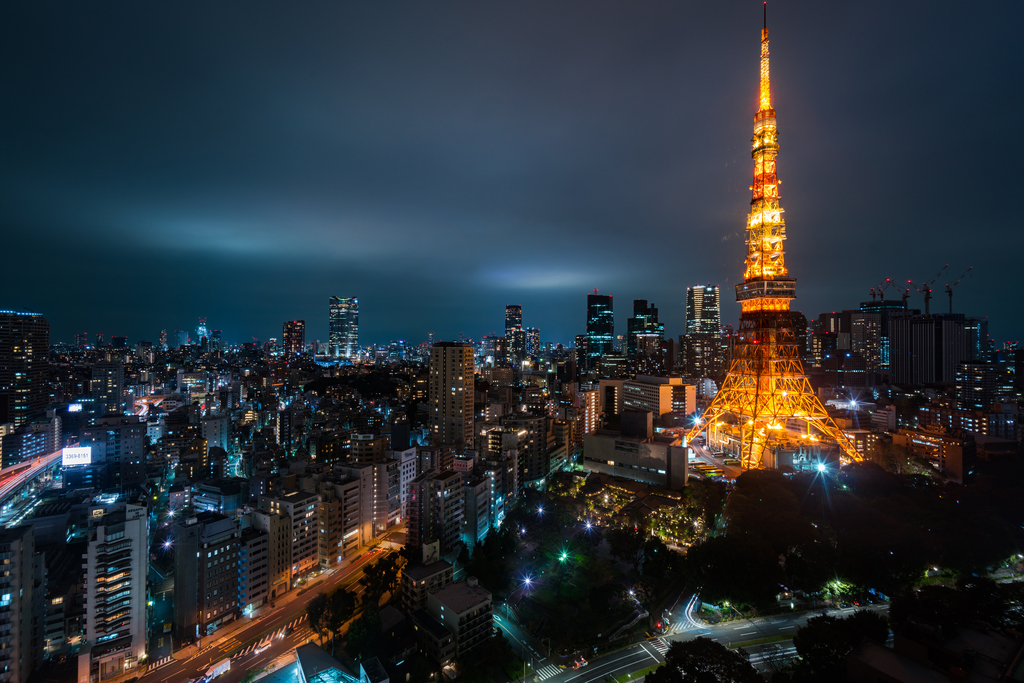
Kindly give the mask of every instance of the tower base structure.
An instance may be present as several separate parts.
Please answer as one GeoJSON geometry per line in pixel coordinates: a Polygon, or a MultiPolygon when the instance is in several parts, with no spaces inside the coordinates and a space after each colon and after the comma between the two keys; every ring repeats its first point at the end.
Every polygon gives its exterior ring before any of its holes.
{"type": "MultiPolygon", "coordinates": [[[[789,311],[789,297],[781,297],[778,304],[763,305],[769,302],[761,297],[745,298],[740,290],[737,295],[745,309],[741,316],[734,356],[727,377],[711,404],[687,435],[688,442],[702,432],[706,432],[708,445],[714,444],[738,455],[743,468],[776,468],[782,465],[808,460],[821,461],[823,451],[838,448],[840,461],[858,461],[863,458],[830,416],[813,390],[803,369],[789,311]]],[[[749,282],[736,288],[749,287],[749,282]]]]}

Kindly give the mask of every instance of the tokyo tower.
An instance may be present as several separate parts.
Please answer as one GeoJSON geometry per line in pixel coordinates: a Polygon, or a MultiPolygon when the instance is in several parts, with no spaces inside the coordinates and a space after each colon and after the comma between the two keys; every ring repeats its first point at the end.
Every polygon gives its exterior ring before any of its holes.
{"type": "Polygon", "coordinates": [[[788,275],[784,255],[785,223],[779,197],[776,158],[779,149],[775,110],[771,106],[769,80],[769,48],[765,1],[765,24],[761,34],[760,87],[759,109],[755,112],[752,151],[754,166],[751,207],[747,222],[747,253],[743,283],[736,285],[737,300],[741,305],[740,323],[732,363],[719,393],[688,434],[688,441],[707,429],[709,442],[739,453],[743,468],[770,468],[779,466],[782,453],[812,454],[830,442],[837,445],[845,459],[862,460],[850,442],[828,414],[811,387],[802,367],[789,304],[796,296],[796,280],[788,275]]]}

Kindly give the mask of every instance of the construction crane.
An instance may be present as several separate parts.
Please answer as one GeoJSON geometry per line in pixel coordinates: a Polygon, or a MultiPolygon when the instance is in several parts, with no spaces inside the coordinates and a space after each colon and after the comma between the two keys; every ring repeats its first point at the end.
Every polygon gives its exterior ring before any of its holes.
{"type": "Polygon", "coordinates": [[[925,307],[925,315],[930,315],[930,300],[932,296],[932,291],[931,286],[942,274],[949,266],[948,262],[937,274],[931,281],[924,283],[919,287],[915,285],[908,279],[908,283],[924,295],[925,307]]]}
{"type": "Polygon", "coordinates": [[[957,286],[973,269],[972,265],[954,282],[951,284],[946,284],[945,292],[946,292],[949,298],[949,313],[953,314],[953,305],[952,301],[953,297],[953,288],[957,286]]]}
{"type": "Polygon", "coordinates": [[[886,289],[895,285],[895,281],[891,278],[887,278],[881,283],[874,287],[870,288],[871,296],[873,302],[877,300],[884,301],[884,293],[886,289]]]}
{"type": "Polygon", "coordinates": [[[911,287],[907,287],[905,290],[901,288],[896,288],[901,294],[902,301],[903,303],[903,307],[906,309],[911,290],[911,287]]]}

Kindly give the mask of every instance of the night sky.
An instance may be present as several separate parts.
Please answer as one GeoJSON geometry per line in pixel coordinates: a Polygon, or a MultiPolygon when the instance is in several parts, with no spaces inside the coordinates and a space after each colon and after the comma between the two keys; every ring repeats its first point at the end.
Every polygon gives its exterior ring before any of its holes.
{"type": "MultiPolygon", "coordinates": [[[[683,332],[685,286],[708,282],[722,284],[726,322],[739,318],[731,288],[741,276],[752,164],[748,149],[757,97],[761,2],[712,2],[475,2],[127,3],[9,2],[0,7],[0,308],[24,307],[47,315],[55,342],[82,331],[156,341],[161,329],[194,329],[201,315],[231,343],[280,336],[282,320],[305,318],[308,338],[326,341],[328,295],[360,297],[361,344],[502,333],[505,303],[522,303],[524,325],[541,328],[542,340],[568,342],[585,328],[585,295],[594,288],[615,295],[616,333],[623,333],[634,297],[654,301],[670,336],[683,332]]],[[[974,265],[954,296],[955,311],[987,317],[995,340],[1024,338],[1019,267],[1024,247],[1020,209],[1024,139],[1024,2],[818,2],[773,2],[770,8],[772,94],[780,129],[779,177],[788,226],[787,263],[799,283],[795,307],[808,315],[857,306],[884,277],[922,282],[951,264],[935,285],[934,310],[949,310],[943,286],[974,265]]]]}

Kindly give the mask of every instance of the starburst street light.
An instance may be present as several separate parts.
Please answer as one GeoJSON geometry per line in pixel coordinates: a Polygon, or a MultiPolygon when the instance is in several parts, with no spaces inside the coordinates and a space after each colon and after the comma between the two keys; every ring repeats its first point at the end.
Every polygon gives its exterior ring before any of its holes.
{"type": "Polygon", "coordinates": [[[560,555],[559,560],[560,562],[564,562],[566,561],[568,557],[567,552],[563,550],[560,555]]]}
{"type": "Polygon", "coordinates": [[[823,473],[827,471],[827,467],[825,463],[821,462],[820,461],[817,465],[817,470],[819,473],[823,473]]]}

